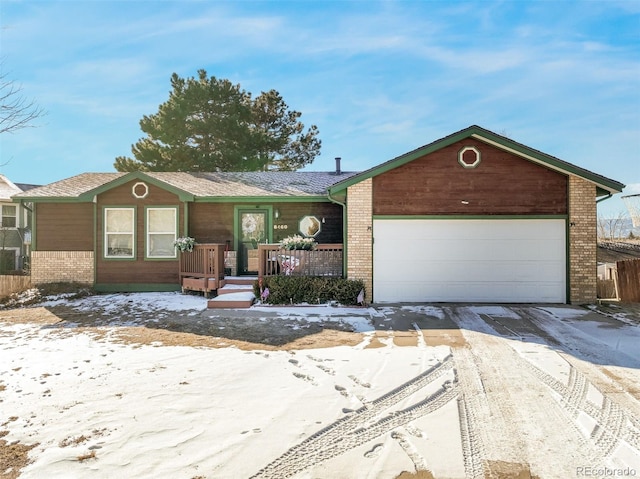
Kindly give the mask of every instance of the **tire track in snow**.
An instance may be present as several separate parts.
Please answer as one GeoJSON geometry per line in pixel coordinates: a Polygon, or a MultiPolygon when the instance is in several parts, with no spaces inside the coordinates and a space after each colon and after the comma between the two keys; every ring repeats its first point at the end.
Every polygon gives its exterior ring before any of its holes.
{"type": "MultiPolygon", "coordinates": [[[[640,420],[634,412],[638,404],[626,394],[619,396],[623,403],[614,401],[609,394],[599,387],[604,382],[600,379],[602,372],[597,367],[579,361],[570,354],[563,352],[556,353],[569,365],[569,378],[567,386],[555,378],[521,357],[527,367],[549,387],[562,397],[561,402],[575,420],[580,410],[596,421],[596,425],[589,438],[604,457],[609,457],[615,450],[622,439],[640,454],[640,420]],[[600,407],[588,400],[587,393],[590,385],[603,396],[603,401],[600,407]],[[636,406],[633,410],[626,406],[636,406]]],[[[541,330],[545,330],[545,322],[551,314],[539,309],[534,310],[534,315],[521,308],[511,308],[541,330]]],[[[616,385],[619,392],[624,392],[624,389],[616,385]]],[[[556,347],[560,344],[556,341],[556,347]]]]}
{"type": "MultiPolygon", "coordinates": [[[[590,438],[601,453],[606,457],[613,452],[619,440],[624,440],[640,453],[640,432],[635,425],[638,420],[631,413],[608,397],[605,393],[600,392],[604,398],[602,407],[598,407],[585,397],[579,398],[572,394],[570,389],[560,381],[523,358],[522,360],[528,369],[544,384],[561,396],[561,403],[570,415],[575,418],[574,411],[579,410],[593,418],[597,424],[590,438]]],[[[581,376],[587,382],[582,373],[576,370],[574,366],[570,363],[572,374],[581,376]]]]}
{"type": "MultiPolygon", "coordinates": [[[[506,337],[500,334],[476,312],[477,308],[466,306],[447,308],[448,313],[461,329],[468,345],[470,357],[464,364],[475,364],[480,381],[487,396],[474,404],[460,373],[460,381],[465,394],[461,417],[469,417],[468,409],[477,415],[476,421],[479,439],[475,447],[467,445],[466,449],[477,452],[478,447],[484,447],[483,456],[487,461],[500,461],[518,464],[528,464],[541,477],[570,477],[580,465],[597,463],[601,455],[592,441],[588,440],[573,418],[535,374],[523,367],[524,359],[509,343],[513,341],[511,333],[506,337]],[[573,452],[568,458],[560,452],[566,450],[569,444],[573,452]],[[547,434],[549,430],[555,431],[552,435],[547,434]]],[[[471,460],[464,464],[469,477],[482,477],[471,460]]],[[[583,389],[577,379],[574,396],[580,399],[583,389]]],[[[461,420],[462,435],[474,436],[464,431],[464,424],[461,420]]],[[[534,336],[534,330],[527,329],[529,336],[534,336]]],[[[456,350],[455,359],[460,358],[460,351],[456,350]]],[[[474,423],[472,419],[470,431],[474,431],[474,423]]],[[[479,385],[475,389],[480,392],[479,385]]]]}
{"type": "Polygon", "coordinates": [[[471,351],[467,348],[457,348],[454,356],[457,376],[460,383],[462,394],[458,399],[458,411],[463,459],[466,477],[470,479],[484,479],[485,475],[484,466],[486,459],[486,452],[480,432],[480,425],[482,421],[488,420],[490,413],[488,408],[485,390],[471,351]]]}
{"type": "Polygon", "coordinates": [[[459,392],[457,380],[447,381],[434,393],[427,396],[422,400],[402,410],[393,412],[379,419],[384,412],[415,393],[453,369],[452,355],[448,355],[443,361],[395,389],[342,418],[293,447],[258,472],[253,478],[289,477],[301,471],[314,466],[364,444],[394,429],[433,412],[457,397],[459,392]]]}

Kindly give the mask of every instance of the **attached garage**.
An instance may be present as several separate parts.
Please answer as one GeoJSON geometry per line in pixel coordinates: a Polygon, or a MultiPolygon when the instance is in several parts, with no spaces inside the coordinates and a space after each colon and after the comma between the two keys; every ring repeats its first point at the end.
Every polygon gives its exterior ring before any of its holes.
{"type": "Polygon", "coordinates": [[[345,206],[346,277],[364,280],[367,302],[589,303],[596,300],[596,202],[622,191],[622,184],[477,126],[472,126],[402,155],[335,184],[328,189],[330,199],[345,206]]]}
{"type": "Polygon", "coordinates": [[[373,223],[373,288],[376,302],[498,302],[521,303],[525,302],[564,303],[566,299],[566,222],[562,219],[376,219],[373,223]]]}

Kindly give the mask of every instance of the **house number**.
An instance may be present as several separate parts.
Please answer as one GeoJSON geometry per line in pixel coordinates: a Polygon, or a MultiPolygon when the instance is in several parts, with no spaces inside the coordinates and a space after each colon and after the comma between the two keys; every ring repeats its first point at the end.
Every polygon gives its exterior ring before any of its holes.
{"type": "Polygon", "coordinates": [[[288,225],[286,224],[276,224],[278,225],[274,225],[274,229],[277,230],[284,230],[288,229],[288,225]]]}

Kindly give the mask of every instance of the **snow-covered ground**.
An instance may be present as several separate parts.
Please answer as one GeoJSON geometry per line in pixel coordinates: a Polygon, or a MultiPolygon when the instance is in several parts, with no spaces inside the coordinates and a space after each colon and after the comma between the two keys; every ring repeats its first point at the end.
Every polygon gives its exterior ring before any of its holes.
{"type": "MultiPolygon", "coordinates": [[[[42,308],[0,312],[0,431],[8,431],[1,441],[36,446],[28,452],[31,463],[22,469],[21,478],[107,478],[118,477],[219,478],[282,477],[309,478],[397,478],[403,472],[434,478],[508,477],[568,478],[589,476],[588,471],[632,471],[640,477],[640,327],[574,307],[422,305],[373,308],[253,308],[251,313],[272,321],[311,318],[316,321],[350,321],[356,345],[299,350],[247,350],[123,342],[114,325],[95,328],[55,327],[55,317],[42,308]],[[399,317],[413,325],[408,330],[393,329],[399,317]]],[[[141,294],[95,296],[78,300],[54,299],[45,304],[73,306],[80,316],[100,310],[128,311],[121,324],[144,328],[142,317],[176,311],[201,319],[209,314],[198,296],[141,294]]]]}

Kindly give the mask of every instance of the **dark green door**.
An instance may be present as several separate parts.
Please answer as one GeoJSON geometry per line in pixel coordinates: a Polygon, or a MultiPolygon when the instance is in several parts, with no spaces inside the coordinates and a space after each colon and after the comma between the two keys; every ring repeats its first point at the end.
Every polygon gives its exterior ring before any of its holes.
{"type": "Polygon", "coordinates": [[[238,210],[238,232],[237,230],[238,246],[237,252],[238,258],[238,274],[243,275],[256,275],[258,271],[258,244],[268,242],[268,210],[264,209],[252,209],[242,210],[238,210]]]}

